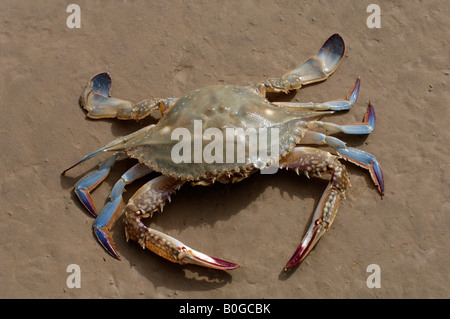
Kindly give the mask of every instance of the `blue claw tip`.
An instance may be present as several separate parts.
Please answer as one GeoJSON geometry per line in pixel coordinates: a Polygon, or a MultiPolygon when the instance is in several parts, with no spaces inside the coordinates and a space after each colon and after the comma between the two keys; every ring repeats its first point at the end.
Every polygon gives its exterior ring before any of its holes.
{"type": "Polygon", "coordinates": [[[384,183],[382,171],[378,161],[375,160],[373,163],[373,171],[378,182],[379,190],[381,194],[381,196],[384,196],[384,183]]]}
{"type": "Polygon", "coordinates": [[[318,54],[319,56],[326,55],[331,55],[335,57],[337,61],[340,61],[344,54],[345,50],[345,44],[343,38],[338,34],[334,34],[328,38],[323,45],[318,54]]]}
{"type": "Polygon", "coordinates": [[[74,190],[76,194],[82,203],[90,213],[92,215],[95,217],[97,217],[98,213],[97,215],[96,209],[94,205],[93,201],[88,192],[81,190],[83,189],[75,188],[74,190]]]}
{"type": "Polygon", "coordinates": [[[381,167],[376,159],[373,155],[362,150],[350,147],[345,147],[347,148],[342,148],[337,150],[339,154],[349,161],[357,165],[369,170],[373,181],[376,186],[378,186],[381,196],[384,196],[384,183],[382,171],[381,167]]]}
{"type": "Polygon", "coordinates": [[[360,84],[360,78],[358,77],[352,90],[349,94],[347,98],[351,105],[354,105],[357,99],[359,94],[360,84]]]}
{"type": "Polygon", "coordinates": [[[94,76],[91,80],[93,84],[92,92],[98,93],[99,94],[105,97],[109,97],[109,92],[112,85],[112,83],[111,78],[109,74],[105,72],[106,73],[100,73],[94,76]]]}
{"type": "Polygon", "coordinates": [[[375,129],[375,124],[376,120],[375,113],[373,105],[369,102],[368,110],[366,115],[364,119],[366,123],[367,122],[373,131],[374,127],[375,129]]]}
{"type": "Polygon", "coordinates": [[[103,247],[115,258],[119,260],[120,260],[120,258],[115,248],[114,242],[109,231],[105,228],[95,228],[94,226],[94,232],[98,240],[103,247]]]}

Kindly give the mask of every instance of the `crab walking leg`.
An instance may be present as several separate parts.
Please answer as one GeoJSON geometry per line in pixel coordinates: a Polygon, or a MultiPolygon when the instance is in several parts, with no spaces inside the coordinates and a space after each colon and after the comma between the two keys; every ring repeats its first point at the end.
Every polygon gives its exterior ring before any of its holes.
{"type": "Polygon", "coordinates": [[[150,174],[153,170],[144,164],[142,163],[138,163],[125,172],[116,183],[109,196],[109,202],[105,205],[93,224],[93,229],[96,236],[101,245],[114,257],[120,260],[120,258],[115,247],[115,245],[110,233],[111,228],[115,223],[121,211],[123,201],[122,200],[122,196],[125,186],[144,176],[150,174]]]}
{"type": "Polygon", "coordinates": [[[124,120],[132,119],[136,120],[144,118],[148,116],[155,111],[159,111],[161,115],[164,115],[177,99],[175,98],[157,99],[145,100],[135,105],[132,102],[120,99],[110,97],[110,90],[112,85],[111,76],[107,73],[100,73],[91,78],[83,92],[80,99],[81,104],[88,112],[87,116],[94,119],[105,118],[116,118],[124,120]]]}
{"type": "Polygon", "coordinates": [[[302,262],[324,234],[331,226],[335,218],[341,199],[345,197],[345,193],[346,189],[350,184],[345,167],[338,161],[338,157],[331,154],[323,150],[307,147],[296,147],[292,152],[282,159],[280,167],[294,170],[298,173],[303,172],[309,176],[320,176],[324,173],[330,173],[331,177],[330,182],[324,192],[314,212],[311,225],[302,240],[299,246],[285,267],[285,271],[302,262]]]}
{"type": "Polygon", "coordinates": [[[325,42],[317,55],[311,57],[301,65],[285,74],[280,78],[272,78],[258,84],[253,85],[253,87],[257,87],[263,94],[266,92],[283,92],[287,93],[288,91],[298,89],[305,85],[325,80],[337,69],[345,53],[345,44],[341,36],[337,34],[334,34],[325,42]]]}
{"type": "Polygon", "coordinates": [[[191,248],[174,238],[166,234],[148,227],[142,223],[141,219],[152,215],[156,211],[162,211],[166,201],[170,199],[170,195],[182,186],[184,182],[165,175],[162,175],[153,179],[138,190],[132,197],[125,208],[125,218],[124,220],[127,240],[130,239],[139,243],[143,248],[147,248],[162,257],[172,262],[183,264],[193,264],[206,267],[224,270],[234,269],[239,267],[239,265],[206,255],[191,248]]]}
{"type": "MultiPolygon", "coordinates": [[[[63,171],[61,174],[64,175],[70,170],[82,163],[104,152],[119,151],[124,151],[124,145],[129,142],[150,132],[150,130],[156,125],[150,125],[137,131],[126,136],[120,137],[107,144],[107,145],[85,156],[82,159],[63,171]]],[[[121,155],[125,158],[125,154],[121,155]]]]}
{"type": "Polygon", "coordinates": [[[280,107],[291,108],[295,109],[316,110],[320,111],[325,110],[339,111],[346,110],[350,109],[355,103],[357,99],[359,93],[360,83],[360,78],[358,78],[355,83],[352,89],[348,94],[346,98],[344,99],[335,100],[321,103],[311,102],[305,102],[301,103],[295,102],[273,102],[271,103],[280,107]]]}
{"type": "Polygon", "coordinates": [[[327,134],[341,133],[350,134],[370,134],[374,130],[375,126],[375,114],[373,105],[370,102],[367,111],[362,122],[358,123],[349,124],[343,125],[339,125],[334,123],[318,121],[314,121],[310,127],[312,129],[324,129],[327,134]]]}
{"type": "Polygon", "coordinates": [[[345,142],[344,142],[339,139],[320,133],[312,131],[307,131],[301,142],[303,144],[309,144],[328,145],[335,149],[339,155],[350,162],[368,170],[375,185],[377,186],[381,196],[384,196],[384,181],[381,167],[379,163],[373,155],[362,150],[346,146],[345,142]]]}
{"type": "Polygon", "coordinates": [[[89,212],[95,217],[97,217],[97,210],[91,195],[90,192],[98,186],[106,177],[109,173],[111,168],[116,161],[123,159],[127,157],[124,153],[117,153],[115,154],[99,164],[98,169],[95,170],[89,173],[84,177],[76,183],[74,190],[75,193],[79,199],[89,212]]]}

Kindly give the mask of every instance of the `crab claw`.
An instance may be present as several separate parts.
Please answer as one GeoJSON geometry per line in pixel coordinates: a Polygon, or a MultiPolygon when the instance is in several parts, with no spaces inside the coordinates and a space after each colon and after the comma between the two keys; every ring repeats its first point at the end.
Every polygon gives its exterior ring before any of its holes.
{"type": "Polygon", "coordinates": [[[142,248],[146,248],[158,255],[172,262],[182,264],[192,264],[205,267],[223,270],[229,270],[239,268],[240,265],[206,255],[187,246],[178,240],[164,233],[148,227],[141,221],[139,211],[137,212],[125,212],[125,218],[124,220],[126,232],[125,230],[127,240],[131,239],[137,242],[142,248]]]}
{"type": "Polygon", "coordinates": [[[322,225],[319,220],[314,220],[310,226],[301,243],[291,258],[288,262],[285,267],[285,271],[292,268],[302,262],[318,242],[323,235],[327,231],[322,225]]]}
{"type": "Polygon", "coordinates": [[[186,246],[181,246],[177,248],[179,249],[178,259],[180,263],[192,264],[205,267],[223,270],[230,270],[235,269],[240,267],[240,265],[209,256],[207,255],[192,249],[186,246]]]}
{"type": "Polygon", "coordinates": [[[297,147],[288,155],[282,158],[282,166],[286,167],[307,173],[307,172],[316,174],[320,173],[325,173],[324,168],[331,176],[329,183],[321,197],[312,217],[312,221],[300,244],[286,265],[285,270],[292,268],[302,262],[332,225],[336,217],[340,202],[345,196],[346,190],[350,183],[345,166],[339,162],[338,158],[323,150],[307,147],[297,147]]]}
{"type": "Polygon", "coordinates": [[[292,268],[302,262],[319,241],[320,239],[330,227],[336,215],[340,201],[343,196],[342,192],[338,190],[331,184],[329,184],[322,196],[316,209],[310,226],[303,238],[299,246],[284,268],[286,271],[292,268]]]}

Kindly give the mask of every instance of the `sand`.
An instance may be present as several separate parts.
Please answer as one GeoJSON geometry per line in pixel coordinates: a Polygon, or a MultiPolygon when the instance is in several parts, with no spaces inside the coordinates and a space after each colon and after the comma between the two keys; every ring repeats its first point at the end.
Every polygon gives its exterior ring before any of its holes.
{"type": "MultiPolygon", "coordinates": [[[[66,24],[68,1],[0,1],[0,149],[1,153],[0,180],[0,298],[449,298],[449,218],[450,202],[449,99],[448,86],[450,69],[448,39],[450,8],[449,1],[378,1],[381,11],[381,28],[368,28],[366,9],[370,1],[77,1],[81,9],[81,28],[68,28],[66,24]],[[368,136],[339,136],[351,145],[375,154],[384,171],[386,195],[381,199],[366,170],[347,163],[352,185],[333,225],[304,263],[288,274],[283,273],[283,267],[297,246],[327,182],[286,172],[268,176],[257,174],[239,184],[204,187],[183,186],[163,213],[153,218],[151,224],[203,252],[242,264],[242,268],[226,272],[171,263],[125,240],[121,218],[112,230],[122,262],[111,258],[95,240],[92,231],[93,218],[83,209],[73,192],[74,183],[99,162],[95,158],[62,177],[61,172],[86,154],[152,121],[89,120],[78,103],[81,91],[90,77],[99,72],[110,71],[114,82],[112,95],[137,102],[150,97],[176,97],[196,88],[219,83],[244,85],[282,75],[316,52],[327,38],[334,33],[340,33],[347,43],[346,55],[337,71],[325,82],[307,87],[280,98],[290,101],[325,101],[345,97],[357,77],[361,77],[360,97],[352,110],[327,119],[342,124],[360,121],[370,100],[375,107],[377,122],[375,131],[368,136]],[[72,264],[79,265],[81,288],[69,288],[67,267],[72,264]],[[379,265],[381,288],[369,288],[367,266],[379,265]]],[[[119,162],[108,178],[92,195],[101,207],[115,182],[133,161],[119,162]]],[[[145,181],[139,181],[127,188],[126,199],[145,181]]]]}

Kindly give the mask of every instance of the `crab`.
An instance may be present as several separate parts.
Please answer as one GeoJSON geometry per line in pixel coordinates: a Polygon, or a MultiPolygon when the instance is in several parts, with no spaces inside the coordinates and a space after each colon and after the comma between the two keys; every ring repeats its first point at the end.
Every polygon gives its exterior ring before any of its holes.
{"type": "Polygon", "coordinates": [[[170,261],[181,264],[191,264],[224,270],[239,268],[239,264],[212,257],[193,249],[169,235],[151,228],[144,224],[142,219],[161,211],[177,190],[186,183],[205,186],[217,183],[236,183],[257,172],[281,168],[304,174],[309,177],[327,178],[329,182],[314,211],[311,223],[298,247],[285,266],[285,270],[291,269],[302,262],[334,222],[341,199],[345,198],[346,190],[350,183],[346,168],[339,160],[343,159],[368,170],[374,183],[383,197],[384,191],[383,174],[379,163],[372,154],[347,146],[345,142],[331,135],[336,133],[351,134],[368,134],[373,131],[375,124],[374,106],[370,103],[362,122],[343,125],[320,121],[321,117],[339,111],[350,109],[356,102],[360,87],[359,77],[346,98],[324,102],[270,102],[266,97],[267,92],[286,93],[309,84],[326,80],[337,68],[345,54],[345,43],[340,35],[335,34],[326,40],[319,52],[280,78],[272,78],[246,86],[226,85],[214,85],[198,89],[178,98],[154,98],[135,104],[126,100],[110,97],[112,81],[109,73],[100,73],[91,78],[81,96],[80,103],[87,112],[87,116],[94,119],[113,118],[124,120],[139,120],[149,116],[161,115],[158,121],[131,134],[116,139],[105,146],[87,155],[66,170],[62,174],[83,162],[105,152],[113,152],[112,156],[101,162],[99,166],[76,183],[74,191],[87,210],[96,218],[92,228],[99,242],[110,255],[121,260],[109,230],[123,213],[126,239],[131,240],[170,261]],[[137,159],[137,163],[125,172],[113,187],[106,205],[98,212],[90,192],[105,179],[114,163],[125,158],[137,159]],[[234,147],[223,160],[224,149],[216,148],[224,144],[212,142],[216,153],[212,158],[190,153],[192,149],[180,149],[180,132],[192,133],[198,139],[182,145],[199,147],[205,151],[207,141],[212,139],[211,132],[226,134],[226,147],[234,147]],[[151,173],[157,175],[144,184],[124,205],[122,197],[125,186],[151,173]],[[259,148],[266,151],[264,156],[250,152],[249,135],[238,134],[244,130],[255,133],[259,141],[259,148]],[[270,129],[278,134],[268,137],[263,133],[270,129]],[[322,146],[333,148],[333,153],[328,152],[322,146]],[[243,141],[244,148],[238,147],[243,141]]]}

